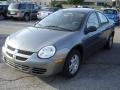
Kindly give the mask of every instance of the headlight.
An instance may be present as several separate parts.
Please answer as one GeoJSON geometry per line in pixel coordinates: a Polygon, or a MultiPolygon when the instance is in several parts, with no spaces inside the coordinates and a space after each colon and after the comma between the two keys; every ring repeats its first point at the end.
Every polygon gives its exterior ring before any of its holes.
{"type": "Polygon", "coordinates": [[[53,56],[55,54],[56,50],[54,46],[47,46],[43,48],[38,52],[38,57],[41,58],[46,59],[44,58],[49,58],[53,56]]]}

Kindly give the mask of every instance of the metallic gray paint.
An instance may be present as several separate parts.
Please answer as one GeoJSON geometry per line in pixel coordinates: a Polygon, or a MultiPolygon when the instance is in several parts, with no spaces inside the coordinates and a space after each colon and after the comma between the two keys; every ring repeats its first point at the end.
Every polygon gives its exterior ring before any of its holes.
{"type": "MultiPolygon", "coordinates": [[[[89,53],[87,52],[91,53],[91,50],[99,47],[96,46],[100,46],[98,44],[100,43],[101,45],[101,41],[96,43],[94,40],[98,40],[98,38],[105,41],[104,43],[106,42],[109,36],[114,30],[113,25],[111,22],[104,26],[101,26],[100,29],[101,31],[99,32],[105,32],[102,34],[101,33],[95,34],[98,32],[94,33],[95,32],[87,34],[84,33],[86,22],[86,18],[85,21],[84,20],[83,25],[80,29],[80,30],[72,32],[66,31],[59,31],[47,29],[42,29],[34,27],[29,27],[13,34],[9,36],[9,40],[8,40],[7,44],[15,48],[22,50],[30,51],[35,52],[25,61],[20,61],[12,59],[9,58],[6,53],[3,45],[2,53],[3,51],[3,57],[5,57],[10,60],[12,60],[16,63],[23,64],[21,65],[26,65],[30,67],[44,68],[48,70],[47,71],[45,74],[41,74],[44,76],[48,76],[54,74],[55,74],[62,71],[64,64],[65,60],[66,57],[71,50],[72,49],[76,46],[79,45],[81,46],[84,52],[84,56],[85,56],[89,53]],[[37,53],[42,47],[49,46],[47,45],[52,45],[56,47],[56,52],[54,56],[48,59],[41,59],[37,57],[37,53]],[[55,63],[56,60],[64,60],[62,63],[55,63]],[[101,36],[100,37],[99,34],[101,34],[101,36]],[[96,35],[98,35],[98,36],[96,38],[96,35]],[[95,37],[93,37],[94,35],[95,35],[95,37]],[[104,29],[105,28],[107,29],[104,29]]],[[[31,73],[31,71],[30,71],[27,73],[31,73]]],[[[103,42],[102,45],[104,45],[103,42]]],[[[92,11],[93,13],[93,10],[92,11]]]]}

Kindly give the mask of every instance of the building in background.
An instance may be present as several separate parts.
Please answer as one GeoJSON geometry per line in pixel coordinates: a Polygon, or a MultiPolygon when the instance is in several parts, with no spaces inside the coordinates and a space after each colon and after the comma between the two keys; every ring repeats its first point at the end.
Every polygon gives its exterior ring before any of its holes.
{"type": "MultiPolygon", "coordinates": [[[[6,4],[6,3],[11,3],[11,2],[34,2],[37,3],[38,5],[41,5],[41,6],[48,6],[48,5],[51,5],[51,2],[54,2],[55,1],[55,2],[59,2],[60,3],[60,2],[66,2],[67,0],[6,0],[6,1],[0,0],[0,4],[1,4],[3,3],[6,4]],[[7,1],[7,2],[6,2],[7,1]]],[[[84,4],[86,4],[86,5],[97,5],[97,6],[102,6],[106,4],[112,4],[114,2],[116,6],[120,7],[120,0],[84,0],[84,4]]]]}
{"type": "Polygon", "coordinates": [[[85,4],[89,5],[93,5],[102,6],[106,4],[107,4],[111,5],[114,1],[115,2],[119,1],[120,3],[120,0],[84,0],[85,4]]]}
{"type": "Polygon", "coordinates": [[[116,6],[120,8],[120,0],[116,0],[116,6]]]}
{"type": "MultiPolygon", "coordinates": [[[[54,0],[6,0],[9,2],[34,2],[38,4],[38,5],[47,6],[51,4],[51,2],[54,2],[54,0]]],[[[55,2],[63,2],[68,0],[55,0],[55,2]]]]}

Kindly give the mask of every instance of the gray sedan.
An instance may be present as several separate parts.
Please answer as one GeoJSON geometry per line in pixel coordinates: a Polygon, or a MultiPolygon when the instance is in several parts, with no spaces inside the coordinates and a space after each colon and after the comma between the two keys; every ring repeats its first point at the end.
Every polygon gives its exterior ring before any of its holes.
{"type": "Polygon", "coordinates": [[[3,57],[3,61],[8,65],[24,72],[33,74],[41,76],[48,76],[62,72],[65,77],[70,78],[71,78],[77,74],[80,68],[81,63],[84,59],[92,54],[97,50],[103,47],[107,49],[111,49],[113,44],[114,33],[114,24],[115,23],[110,20],[102,13],[93,9],[77,8],[73,8],[69,9],[66,9],[60,10],[50,15],[33,26],[35,27],[29,27],[17,32],[12,34],[13,35],[8,36],[2,49],[3,57]]]}

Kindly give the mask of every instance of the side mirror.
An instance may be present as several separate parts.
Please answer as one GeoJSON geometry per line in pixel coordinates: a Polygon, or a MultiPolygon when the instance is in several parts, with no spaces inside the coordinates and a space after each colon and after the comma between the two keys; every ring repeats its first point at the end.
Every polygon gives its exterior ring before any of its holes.
{"type": "Polygon", "coordinates": [[[88,33],[96,31],[98,29],[94,26],[91,26],[89,27],[85,30],[86,35],[87,33],[88,35],[88,33]]]}

